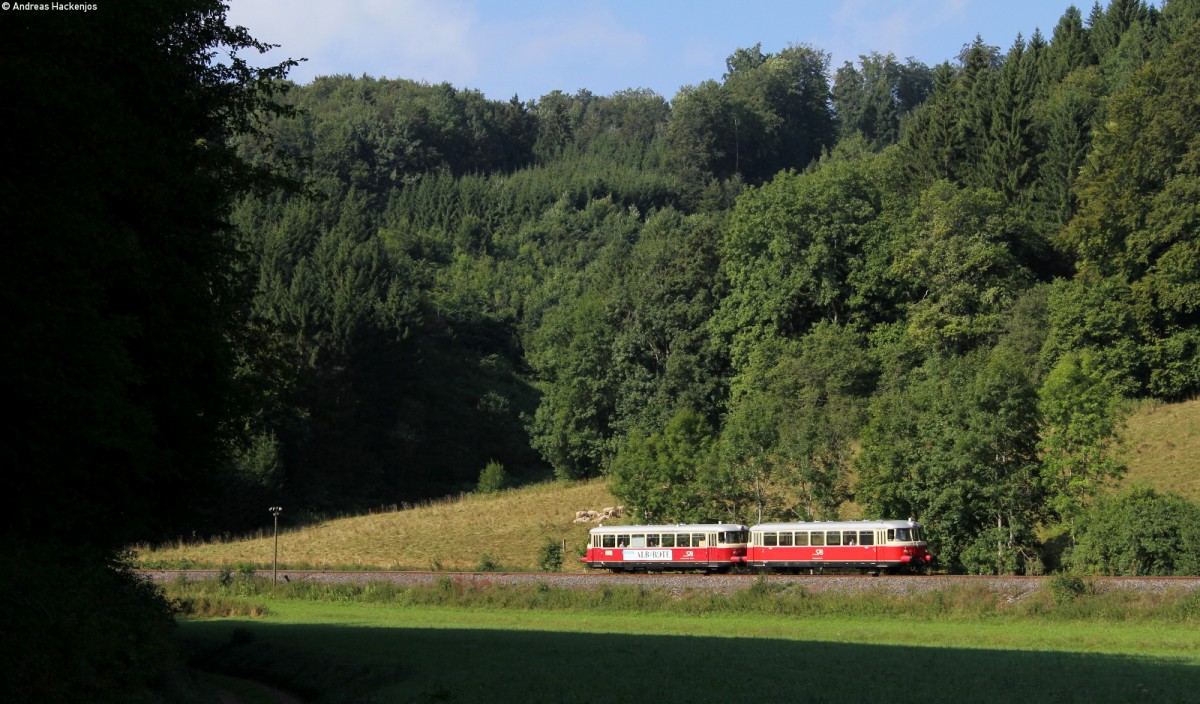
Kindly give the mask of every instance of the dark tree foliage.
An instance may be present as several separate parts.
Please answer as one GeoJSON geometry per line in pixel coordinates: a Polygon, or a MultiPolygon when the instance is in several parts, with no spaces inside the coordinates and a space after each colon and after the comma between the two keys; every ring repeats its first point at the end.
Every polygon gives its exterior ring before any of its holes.
{"type": "Polygon", "coordinates": [[[1046,100],[1039,105],[1034,118],[1034,129],[1042,146],[1041,153],[1036,158],[1036,180],[1027,194],[1028,208],[1032,225],[1049,241],[1078,211],[1077,179],[1091,146],[1093,122],[1099,111],[1103,91],[1099,70],[1092,66],[1074,69],[1060,81],[1046,100]]]}
{"type": "Polygon", "coordinates": [[[736,177],[757,185],[785,169],[803,169],[836,141],[836,127],[828,80],[829,55],[807,46],[791,46],[775,54],[763,53],[759,44],[750,49],[740,49],[727,59],[727,71],[721,84],[710,80],[695,86],[685,86],[673,101],[671,119],[667,129],[668,144],[666,163],[682,183],[686,205],[695,208],[706,185],[736,177]]]}
{"type": "Polygon", "coordinates": [[[834,143],[836,135],[827,77],[829,61],[828,54],[807,46],[790,46],[776,54],[766,55],[759,65],[727,73],[723,87],[743,110],[743,116],[735,125],[736,170],[752,183],[762,182],[784,169],[802,169],[834,143]]]}
{"type": "Polygon", "coordinates": [[[719,83],[709,80],[695,86],[685,86],[676,96],[672,104],[672,115],[667,130],[668,151],[667,166],[681,185],[681,190],[688,205],[698,205],[705,186],[714,180],[718,181],[730,178],[740,172],[742,124],[750,124],[743,108],[737,104],[719,83]]]}
{"type": "Polygon", "coordinates": [[[856,464],[860,475],[857,498],[877,515],[916,517],[928,525],[933,545],[944,567],[982,573],[1019,571],[1035,553],[1034,532],[1043,505],[1037,484],[1036,429],[1036,389],[1026,357],[1018,350],[1004,344],[985,354],[976,353],[960,357],[935,356],[902,378],[893,381],[872,400],[868,423],[863,435],[864,449],[856,464]]]}
{"type": "Polygon", "coordinates": [[[238,54],[266,49],[243,29],[228,27],[223,4],[207,1],[105,3],[91,11],[8,11],[0,15],[0,80],[7,93],[0,110],[0,215],[9,248],[1,264],[6,331],[0,346],[0,365],[11,409],[0,436],[6,483],[0,553],[10,570],[3,587],[4,674],[0,679],[0,697],[6,701],[69,702],[154,701],[173,678],[170,609],[153,587],[125,572],[118,550],[133,541],[168,536],[212,518],[224,454],[235,439],[247,396],[234,373],[238,358],[254,354],[254,339],[244,327],[248,300],[243,240],[228,223],[233,200],[267,179],[236,156],[229,138],[255,131],[261,116],[284,112],[273,103],[290,62],[268,69],[251,69],[238,54]]]}
{"type": "Polygon", "coordinates": [[[608,96],[597,96],[584,89],[572,96],[556,90],[542,97],[533,104],[532,115],[537,121],[537,139],[534,149],[540,164],[549,164],[572,152],[601,155],[606,162],[642,168],[654,168],[660,153],[654,147],[658,136],[665,130],[669,117],[669,108],[666,100],[649,89],[627,89],[608,96]]]}
{"type": "Polygon", "coordinates": [[[1135,312],[1138,331],[1135,339],[1149,368],[1148,391],[1157,396],[1177,399],[1200,389],[1200,337],[1197,333],[1200,260],[1195,241],[1196,195],[1200,190],[1196,134],[1200,129],[1200,111],[1194,97],[1200,89],[1200,67],[1194,47],[1200,39],[1200,23],[1193,23],[1158,60],[1149,62],[1130,76],[1127,88],[1107,100],[1104,129],[1096,133],[1089,158],[1077,185],[1080,209],[1059,236],[1059,245],[1077,259],[1081,278],[1114,278],[1130,287],[1126,301],[1135,312]]]}
{"type": "Polygon", "coordinates": [[[297,112],[270,122],[266,134],[275,148],[275,153],[307,164],[306,175],[312,178],[325,178],[368,194],[377,208],[391,189],[414,183],[431,171],[446,170],[457,175],[485,172],[509,172],[532,163],[538,121],[532,112],[515,98],[507,102],[486,100],[479,91],[459,90],[447,84],[429,85],[413,81],[327,75],[289,93],[288,102],[297,112]]]}
{"type": "Polygon", "coordinates": [[[287,66],[256,71],[239,60],[215,62],[218,47],[255,51],[262,47],[243,30],[228,27],[219,3],[197,1],[166,4],[144,2],[92,12],[6,12],[1,23],[3,54],[0,70],[8,96],[0,110],[3,175],[0,209],[11,249],[3,259],[3,304],[9,328],[2,344],[3,374],[15,413],[3,430],[4,465],[11,469],[3,521],[6,534],[81,541],[109,549],[186,524],[200,507],[189,498],[206,495],[236,408],[232,373],[246,304],[238,234],[227,225],[232,198],[248,190],[259,177],[227,147],[227,137],[252,130],[263,110],[269,112],[287,66]]]}
{"type": "Polygon", "coordinates": [[[1092,65],[1096,62],[1096,56],[1091,44],[1090,33],[1084,26],[1082,16],[1078,9],[1073,6],[1067,9],[1054,30],[1048,50],[1047,69],[1047,80],[1052,83],[1060,82],[1073,71],[1092,65]]]}
{"type": "Polygon", "coordinates": [[[295,89],[290,96],[300,113],[271,123],[269,133],[302,168],[310,193],[247,201],[239,213],[259,255],[254,321],[269,332],[285,373],[275,381],[274,409],[253,421],[260,451],[236,457],[238,469],[312,514],[440,495],[474,485],[480,467],[492,459],[502,462],[518,480],[542,476],[545,468],[521,419],[534,417],[539,395],[530,382],[522,339],[558,301],[557,274],[575,277],[608,242],[593,229],[596,214],[630,207],[644,212],[676,201],[669,183],[654,170],[657,141],[667,118],[666,101],[649,91],[624,91],[609,97],[553,92],[535,103],[493,103],[472,92],[411,82],[329,77],[295,89]]]}
{"type": "Polygon", "coordinates": [[[879,149],[894,143],[899,139],[902,118],[925,101],[933,87],[933,71],[913,58],[902,64],[891,54],[885,55],[873,54],[860,56],[858,67],[847,61],[836,73],[832,98],[838,122],[839,135],[843,139],[859,133],[875,148],[879,149]]]}

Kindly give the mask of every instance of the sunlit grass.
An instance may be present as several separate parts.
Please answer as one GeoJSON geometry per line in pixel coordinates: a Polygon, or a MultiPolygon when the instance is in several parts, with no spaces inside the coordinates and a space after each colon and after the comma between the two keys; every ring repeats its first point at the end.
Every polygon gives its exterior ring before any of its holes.
{"type": "Polygon", "coordinates": [[[1176,491],[1195,503],[1200,503],[1200,399],[1175,404],[1147,403],[1129,417],[1127,425],[1130,446],[1127,460],[1130,470],[1122,485],[1127,486],[1135,482],[1145,483],[1161,491],[1176,491]]]}
{"type": "MultiPolygon", "coordinates": [[[[584,544],[589,526],[573,524],[575,510],[599,510],[616,504],[604,481],[569,484],[549,483],[491,494],[471,494],[381,513],[336,519],[303,528],[287,528],[285,511],[279,538],[279,564],[281,568],[337,568],[473,570],[485,553],[505,569],[536,570],[540,550],[548,538],[568,542],[564,558],[564,570],[580,570],[576,549],[584,544]]],[[[272,567],[274,556],[274,537],[268,529],[254,536],[226,541],[136,548],[142,565],[210,567],[250,565],[263,569],[272,567]]]]}
{"type": "MultiPolygon", "coordinates": [[[[657,704],[754,701],[1027,702],[1189,701],[1200,686],[1200,630],[1193,619],[1153,618],[1115,621],[1093,615],[1082,619],[1035,609],[988,616],[945,612],[874,615],[844,614],[834,598],[828,612],[795,614],[771,612],[768,591],[750,595],[766,609],[688,613],[647,605],[645,596],[632,589],[615,600],[641,603],[637,607],[532,609],[317,600],[258,595],[268,608],[262,619],[184,619],[180,631],[198,665],[287,687],[315,702],[361,701],[560,702],[653,702],[657,704]]],[[[967,595],[953,596],[941,601],[955,611],[967,595]]]]}

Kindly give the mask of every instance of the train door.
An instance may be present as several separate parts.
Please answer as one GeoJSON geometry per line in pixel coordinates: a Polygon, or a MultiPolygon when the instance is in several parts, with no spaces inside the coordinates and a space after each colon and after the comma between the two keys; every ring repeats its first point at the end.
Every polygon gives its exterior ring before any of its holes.
{"type": "Polygon", "coordinates": [[[876,561],[875,534],[874,530],[860,530],[858,533],[859,558],[860,564],[872,564],[876,561]]]}

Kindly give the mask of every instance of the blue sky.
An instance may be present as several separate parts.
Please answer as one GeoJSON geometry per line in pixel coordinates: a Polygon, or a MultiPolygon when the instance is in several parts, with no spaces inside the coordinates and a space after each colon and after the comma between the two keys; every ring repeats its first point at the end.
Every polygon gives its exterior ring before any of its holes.
{"type": "Polygon", "coordinates": [[[1049,0],[801,0],[740,3],[703,0],[594,0],[585,2],[533,0],[230,0],[229,22],[246,26],[256,38],[282,47],[266,57],[274,62],[288,57],[309,59],[290,74],[293,80],[305,84],[318,75],[343,74],[403,78],[480,90],[491,99],[536,98],[556,89],[571,93],[584,88],[600,96],[628,88],[649,88],[670,100],[682,86],[722,77],[725,58],[736,49],[761,43],[764,52],[774,52],[793,44],[806,44],[831,53],[835,68],[868,52],[892,53],[901,60],[912,57],[931,66],[953,57],[978,34],[988,43],[1007,49],[1019,33],[1028,39],[1038,27],[1048,40],[1065,9],[1074,3],[1087,19],[1092,3],[1049,0]]]}

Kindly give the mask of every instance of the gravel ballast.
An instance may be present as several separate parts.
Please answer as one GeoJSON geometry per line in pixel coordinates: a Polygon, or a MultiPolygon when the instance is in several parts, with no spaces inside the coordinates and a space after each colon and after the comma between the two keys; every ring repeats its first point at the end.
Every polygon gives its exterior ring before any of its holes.
{"type": "MultiPolygon", "coordinates": [[[[476,586],[538,584],[567,589],[595,589],[607,586],[633,586],[662,589],[673,594],[703,590],[726,593],[749,588],[761,578],[751,575],[550,573],[312,571],[280,570],[275,576],[278,582],[306,581],[324,583],[356,583],[385,582],[406,586],[430,585],[447,578],[476,586]]],[[[1012,599],[1019,599],[1042,588],[1046,577],[984,576],[889,576],[825,575],[771,575],[766,578],[769,584],[781,587],[798,587],[809,593],[840,592],[871,592],[901,596],[965,587],[980,588],[1000,593],[1012,599]]],[[[1200,578],[1138,577],[1093,577],[1085,578],[1098,592],[1125,589],[1148,593],[1182,590],[1190,591],[1200,588],[1200,578]]],[[[141,574],[160,584],[182,579],[191,580],[216,579],[219,570],[142,570],[141,574]]],[[[259,571],[256,576],[271,578],[271,571],[259,571]]]]}

